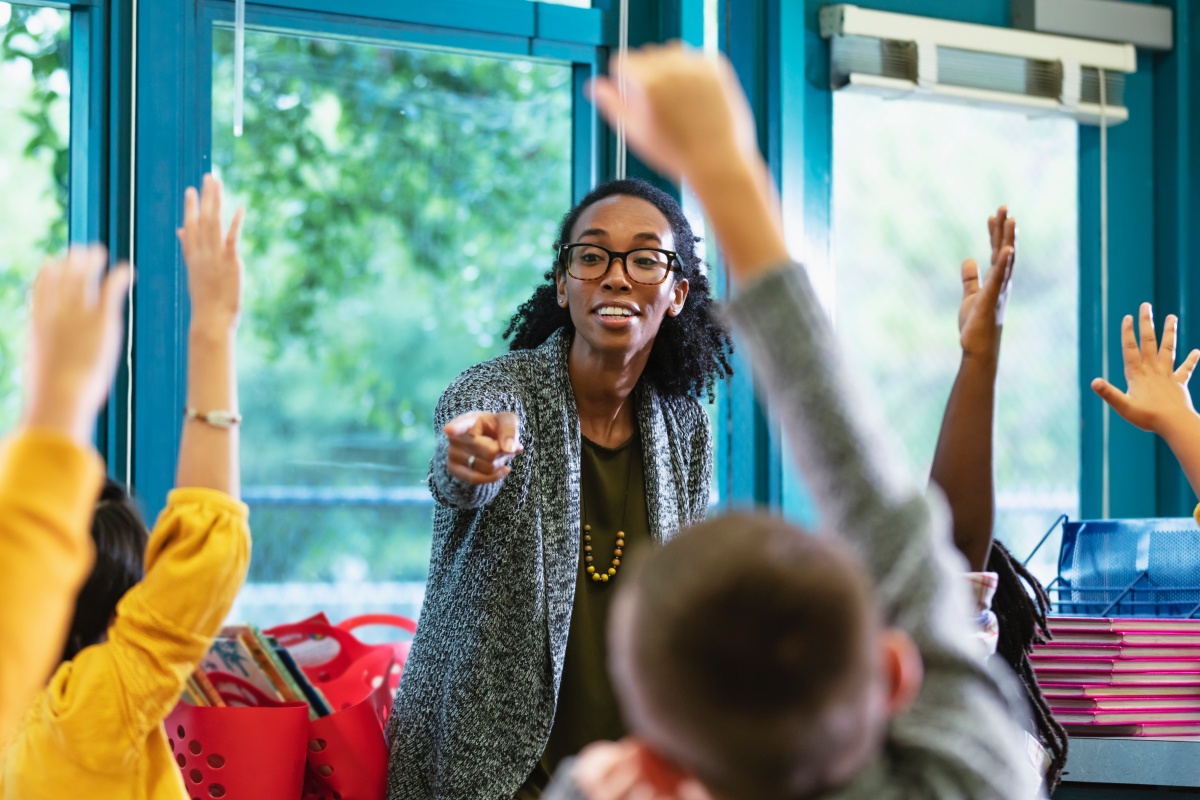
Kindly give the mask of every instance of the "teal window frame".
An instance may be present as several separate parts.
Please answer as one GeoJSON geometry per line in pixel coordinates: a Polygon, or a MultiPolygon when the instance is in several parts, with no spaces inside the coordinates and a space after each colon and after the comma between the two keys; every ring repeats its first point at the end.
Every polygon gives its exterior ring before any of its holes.
{"type": "MultiPolygon", "coordinates": [[[[68,233],[71,244],[101,242],[108,247],[114,261],[129,258],[130,207],[127,188],[130,182],[129,98],[131,49],[129,42],[130,0],[77,0],[71,3],[46,0],[18,0],[21,5],[61,9],[71,11],[71,99],[69,156],[68,233]]],[[[128,385],[128,366],[122,362],[115,381],[116,388],[98,421],[94,440],[112,475],[124,476],[126,464],[125,438],[127,413],[127,393],[120,389],[128,385]]]]}
{"type": "MultiPolygon", "coordinates": [[[[1200,162],[1200,140],[1191,133],[1200,121],[1200,10],[1186,0],[1166,0],[1176,16],[1175,49],[1165,54],[1139,53],[1138,72],[1126,81],[1131,120],[1109,130],[1109,331],[1100,330],[1099,178],[1098,129],[1082,126],[1079,143],[1080,253],[1081,287],[1080,307],[1081,475],[1081,505],[1084,518],[1100,517],[1103,509],[1103,465],[1102,404],[1090,389],[1090,380],[1099,374],[1103,347],[1108,347],[1113,380],[1122,381],[1118,322],[1142,300],[1153,300],[1162,317],[1169,311],[1181,314],[1180,347],[1200,347],[1200,242],[1200,185],[1194,174],[1200,162]]],[[[745,85],[759,121],[759,138],[782,196],[784,219],[803,220],[804,260],[826,264],[831,257],[829,237],[832,177],[832,93],[829,88],[828,45],[819,35],[818,12],[829,0],[721,0],[722,45],[745,85]]],[[[745,368],[731,385],[729,427],[723,434],[730,452],[732,502],[765,504],[803,522],[816,520],[815,510],[783,449],[781,434],[755,392],[745,368]]],[[[1111,468],[1110,515],[1114,517],[1188,516],[1196,501],[1166,445],[1113,416],[1108,452],[1111,468]]],[[[863,7],[1005,27],[1010,24],[1010,0],[858,0],[863,7]]]]}
{"type": "MultiPolygon", "coordinates": [[[[153,0],[137,7],[137,159],[134,248],[138,265],[133,344],[132,478],[145,509],[152,514],[162,508],[173,483],[185,389],[186,300],[181,257],[175,235],[180,198],[187,185],[195,185],[210,164],[212,31],[214,26],[233,24],[233,0],[153,0]]],[[[617,2],[596,0],[592,9],[523,0],[456,0],[433,4],[419,0],[261,0],[247,4],[247,26],[367,41],[445,47],[486,54],[520,55],[571,62],[574,71],[573,194],[578,200],[599,181],[611,176],[615,150],[614,139],[583,94],[588,79],[603,72],[618,40],[617,2]]],[[[698,0],[653,0],[633,4],[629,29],[632,44],[680,37],[683,27],[683,3],[699,9],[698,0]]],[[[651,175],[631,159],[630,175],[651,175]]]]}

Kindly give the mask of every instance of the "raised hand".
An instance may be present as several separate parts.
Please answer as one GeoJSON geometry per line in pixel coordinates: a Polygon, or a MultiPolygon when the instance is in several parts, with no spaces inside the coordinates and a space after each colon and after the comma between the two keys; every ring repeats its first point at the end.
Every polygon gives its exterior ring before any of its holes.
{"type": "Polygon", "coordinates": [[[960,342],[965,357],[979,357],[998,358],[1004,318],[1016,255],[1016,220],[1009,217],[1006,206],[1001,206],[995,215],[989,218],[988,223],[992,249],[990,267],[981,286],[977,261],[968,258],[962,265],[963,298],[959,313],[960,342]]]}
{"type": "Polygon", "coordinates": [[[510,461],[523,450],[520,440],[520,425],[518,417],[514,413],[474,411],[456,417],[443,427],[448,439],[447,468],[451,475],[465,483],[475,485],[489,484],[501,480],[511,472],[510,461]]]}
{"type": "Polygon", "coordinates": [[[90,443],[95,417],[107,398],[121,351],[124,330],[123,311],[132,277],[130,267],[124,263],[103,276],[108,254],[103,247],[71,248],[66,258],[44,264],[33,288],[28,353],[25,366],[23,427],[55,430],[75,439],[81,446],[90,443]]]}
{"type": "Polygon", "coordinates": [[[610,63],[610,76],[596,79],[592,85],[592,99],[611,125],[623,124],[630,145],[645,162],[666,176],[694,180],[697,173],[710,167],[718,152],[728,159],[758,159],[756,130],[752,113],[732,68],[726,60],[707,57],[676,43],[663,46],[647,46],[628,54],[623,60],[615,55],[610,63]],[[625,98],[621,98],[620,83],[623,78],[626,86],[625,98]]]}
{"type": "Polygon", "coordinates": [[[1151,305],[1144,302],[1140,308],[1140,337],[1135,337],[1133,317],[1127,314],[1122,321],[1122,350],[1127,390],[1123,392],[1101,377],[1092,382],[1092,389],[1127,421],[1140,428],[1166,437],[1177,424],[1195,426],[1196,415],[1187,385],[1200,357],[1200,350],[1192,350],[1177,370],[1174,366],[1178,320],[1174,314],[1166,318],[1161,346],[1157,343],[1151,305]]]}
{"type": "Polygon", "coordinates": [[[192,305],[192,327],[226,330],[236,327],[241,307],[243,263],[238,250],[238,240],[245,211],[238,209],[227,232],[222,234],[221,215],[223,187],[219,179],[206,174],[200,194],[193,187],[186,190],[183,226],[177,231],[187,266],[189,291],[192,305]]]}
{"type": "Polygon", "coordinates": [[[696,779],[684,775],[649,748],[634,739],[626,739],[619,742],[597,742],[584,749],[576,759],[571,776],[587,800],[711,800],[711,796],[696,779]]]}

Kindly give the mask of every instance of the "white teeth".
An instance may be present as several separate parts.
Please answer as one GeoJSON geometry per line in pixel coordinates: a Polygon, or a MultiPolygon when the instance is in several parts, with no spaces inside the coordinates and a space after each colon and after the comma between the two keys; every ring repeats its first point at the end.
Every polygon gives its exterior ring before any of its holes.
{"type": "Polygon", "coordinates": [[[603,316],[626,317],[630,317],[634,315],[629,309],[618,307],[602,307],[598,313],[603,316]]]}

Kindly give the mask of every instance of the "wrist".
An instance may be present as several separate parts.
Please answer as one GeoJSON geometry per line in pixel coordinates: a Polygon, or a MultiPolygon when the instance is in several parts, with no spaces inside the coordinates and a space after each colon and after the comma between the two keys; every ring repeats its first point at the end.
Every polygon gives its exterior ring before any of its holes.
{"type": "Polygon", "coordinates": [[[79,389],[77,388],[69,392],[61,391],[42,393],[30,392],[27,399],[28,407],[22,415],[21,427],[25,429],[51,432],[67,437],[83,448],[92,444],[96,414],[77,400],[79,389]]]}
{"type": "Polygon", "coordinates": [[[969,351],[964,349],[960,364],[960,371],[964,370],[983,375],[990,375],[994,378],[998,371],[999,355],[998,351],[986,352],[969,351]]]}
{"type": "Polygon", "coordinates": [[[189,339],[192,344],[213,344],[222,345],[235,342],[237,331],[237,317],[229,317],[211,316],[201,318],[193,317],[189,329],[189,339]]]}
{"type": "Polygon", "coordinates": [[[1195,447],[1200,440],[1200,416],[1193,409],[1181,407],[1174,412],[1161,416],[1154,421],[1153,429],[1174,451],[1176,447],[1182,444],[1188,447],[1195,447]]]}

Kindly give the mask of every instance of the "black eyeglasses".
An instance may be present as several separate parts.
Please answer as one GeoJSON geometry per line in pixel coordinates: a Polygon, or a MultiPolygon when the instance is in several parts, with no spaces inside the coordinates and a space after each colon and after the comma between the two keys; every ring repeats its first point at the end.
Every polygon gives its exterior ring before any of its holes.
{"type": "Polygon", "coordinates": [[[665,281],[671,270],[678,269],[678,256],[675,252],[657,248],[642,248],[624,252],[612,251],[598,245],[583,243],[571,243],[560,246],[560,260],[570,276],[580,281],[593,281],[601,279],[606,275],[614,260],[621,259],[627,275],[631,281],[645,285],[658,285],[665,281]]]}

